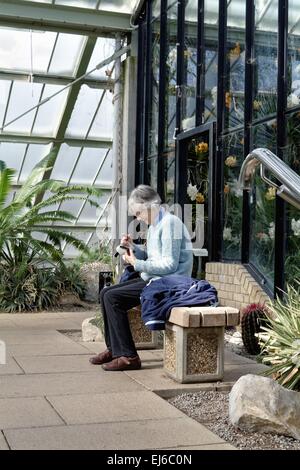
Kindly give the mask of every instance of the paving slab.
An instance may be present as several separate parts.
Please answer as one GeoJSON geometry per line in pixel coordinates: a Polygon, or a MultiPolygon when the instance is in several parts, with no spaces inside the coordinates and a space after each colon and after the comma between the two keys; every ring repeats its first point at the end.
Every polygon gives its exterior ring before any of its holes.
{"type": "Polygon", "coordinates": [[[5,439],[4,436],[0,430],[0,451],[5,450],[9,450],[9,448],[5,439]]]}
{"type": "Polygon", "coordinates": [[[224,360],[225,366],[228,365],[232,365],[249,364],[253,364],[251,365],[257,364],[257,362],[245,357],[234,353],[225,348],[224,355],[224,360]]]}
{"type": "Polygon", "coordinates": [[[143,387],[123,373],[112,373],[100,372],[99,368],[95,367],[92,372],[41,374],[6,376],[1,377],[0,386],[0,397],[31,397],[51,395],[97,394],[119,392],[121,389],[123,392],[130,391],[145,390],[143,387]]]}
{"type": "Polygon", "coordinates": [[[20,400],[16,398],[4,398],[0,399],[0,426],[2,430],[13,428],[20,428],[56,425],[64,424],[62,420],[45,399],[45,398],[40,397],[38,398],[24,398],[20,400]]]}
{"type": "Polygon", "coordinates": [[[254,364],[231,365],[227,365],[224,372],[224,378],[223,382],[234,382],[238,380],[241,376],[248,374],[252,374],[259,375],[269,368],[268,367],[264,365],[256,363],[252,363],[254,364]]]}
{"type": "Polygon", "coordinates": [[[77,450],[123,450],[154,449],[172,447],[196,446],[210,444],[218,444],[225,443],[220,438],[195,421],[188,417],[171,419],[130,421],[126,422],[82,425],[51,427],[46,427],[37,429],[15,430],[6,430],[5,435],[11,448],[15,450],[77,450]]]}
{"type": "MultiPolygon", "coordinates": [[[[14,356],[17,362],[27,374],[65,372],[92,372],[96,367],[100,374],[101,373],[107,373],[101,367],[93,365],[89,363],[90,354],[76,355],[64,355],[33,356],[14,356]]],[[[122,374],[122,372],[113,372],[116,374],[122,374]]]]}
{"type": "Polygon", "coordinates": [[[8,319],[2,319],[0,313],[0,334],[3,329],[9,329],[7,330],[15,329],[16,327],[16,325],[12,320],[8,319]]]}
{"type": "Polygon", "coordinates": [[[183,413],[161,398],[149,391],[123,392],[118,393],[92,394],[69,396],[47,396],[47,398],[59,415],[63,417],[67,424],[82,424],[112,422],[132,421],[137,419],[142,420],[150,419],[179,418],[184,416],[183,413]]]}
{"type": "Polygon", "coordinates": [[[21,357],[25,358],[26,357],[65,356],[74,355],[74,362],[76,362],[76,355],[86,355],[87,357],[86,361],[88,361],[88,357],[91,353],[87,349],[80,345],[74,342],[70,341],[65,343],[61,342],[57,342],[42,344],[26,344],[8,345],[7,350],[10,355],[17,358],[21,357]]]}
{"type": "Polygon", "coordinates": [[[54,342],[57,344],[74,344],[74,341],[73,341],[65,335],[62,334],[54,330],[52,331],[38,330],[38,334],[31,333],[30,331],[23,331],[21,330],[15,331],[1,330],[0,335],[1,339],[5,341],[9,345],[28,345],[53,344],[54,342]]]}
{"type": "Polygon", "coordinates": [[[40,319],[36,320],[37,319],[23,319],[16,321],[16,327],[22,330],[27,330],[31,332],[35,330],[70,330],[68,329],[74,330],[78,330],[81,326],[81,322],[71,319],[66,319],[58,317],[56,318],[46,318],[41,321],[40,319]]]}
{"type": "MultiPolygon", "coordinates": [[[[24,372],[19,366],[15,360],[15,359],[9,356],[7,356],[6,360],[6,364],[2,365],[1,363],[0,366],[0,376],[7,375],[23,374],[24,372]]],[[[0,385],[1,387],[1,383],[0,381],[0,385]]]]}
{"type": "Polygon", "coordinates": [[[79,344],[87,350],[91,352],[92,353],[97,354],[105,350],[106,348],[106,346],[104,342],[90,342],[78,341],[78,345],[79,344]]]}
{"type": "Polygon", "coordinates": [[[216,390],[216,383],[199,383],[181,384],[168,377],[164,372],[161,365],[155,369],[150,367],[148,368],[144,367],[140,370],[130,371],[125,372],[128,376],[135,380],[142,385],[147,389],[157,392],[167,392],[167,397],[172,391],[176,391],[176,395],[181,390],[189,392],[192,392],[200,390],[216,390]]]}

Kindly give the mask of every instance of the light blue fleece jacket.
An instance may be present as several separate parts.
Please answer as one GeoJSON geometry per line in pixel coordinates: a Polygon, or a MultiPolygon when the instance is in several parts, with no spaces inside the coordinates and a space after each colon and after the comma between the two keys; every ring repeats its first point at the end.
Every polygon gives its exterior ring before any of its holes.
{"type": "Polygon", "coordinates": [[[146,249],[144,250],[138,245],[134,245],[136,260],[134,267],[136,271],[141,272],[141,276],[146,282],[151,279],[173,274],[191,276],[193,263],[192,245],[188,231],[186,227],[178,217],[168,212],[163,215],[161,220],[155,225],[150,225],[148,231],[146,249]]]}

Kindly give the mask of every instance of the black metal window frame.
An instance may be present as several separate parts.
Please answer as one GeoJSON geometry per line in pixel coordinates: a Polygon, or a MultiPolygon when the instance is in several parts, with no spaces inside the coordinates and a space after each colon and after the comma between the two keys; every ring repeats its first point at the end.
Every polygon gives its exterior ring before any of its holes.
{"type": "MultiPolygon", "coordinates": [[[[255,0],[246,0],[245,59],[245,101],[244,124],[225,130],[225,98],[226,86],[227,20],[228,2],[219,0],[218,41],[218,82],[216,136],[216,158],[213,173],[214,185],[212,221],[215,231],[210,253],[212,261],[227,261],[223,255],[223,210],[224,158],[222,143],[224,136],[240,131],[244,131],[244,159],[252,149],[252,130],[254,126],[268,121],[272,117],[268,116],[258,119],[254,118],[253,113],[254,80],[255,62],[254,52],[255,42],[255,0]]],[[[278,91],[276,119],[278,124],[277,153],[280,158],[284,158],[283,149],[287,143],[287,116],[300,108],[287,109],[288,30],[288,0],[278,0],[278,72],[277,83],[278,91]]],[[[165,68],[167,29],[167,0],[161,0],[160,51],[159,116],[158,153],[158,191],[164,195],[164,163],[165,101],[166,97],[165,76],[166,72],[165,68]]],[[[147,63],[149,71],[150,62],[151,30],[149,25],[151,18],[151,1],[147,1],[145,15],[140,21],[140,27],[146,20],[147,26],[146,49],[139,54],[139,61],[146,52],[146,78],[143,83],[138,83],[139,105],[145,106],[144,113],[138,113],[137,127],[144,129],[140,134],[143,141],[143,155],[138,154],[136,167],[138,171],[139,162],[144,161],[144,182],[147,182],[147,121],[150,107],[149,84],[149,76],[147,79],[147,63]],[[139,119],[139,115],[143,117],[143,123],[139,119]]],[[[204,12],[205,0],[198,0],[198,16],[197,33],[198,37],[196,95],[196,128],[202,124],[205,106],[204,98],[205,90],[205,57],[204,12]]],[[[275,233],[274,292],[279,294],[284,287],[284,262],[286,250],[285,228],[286,224],[286,207],[284,202],[277,197],[276,202],[275,233]]],[[[178,0],[177,45],[177,89],[175,137],[182,132],[181,123],[181,95],[180,90],[183,84],[184,76],[185,5],[184,0],[178,0]]],[[[243,199],[243,212],[241,250],[241,261],[252,273],[263,288],[271,295],[273,291],[267,288],[265,278],[249,260],[250,240],[250,202],[248,193],[244,192],[243,199]]],[[[176,174],[181,173],[186,168],[177,142],[176,149],[176,174]]],[[[178,193],[174,199],[180,199],[178,193]]],[[[136,182],[140,182],[137,177],[136,182]]]]}

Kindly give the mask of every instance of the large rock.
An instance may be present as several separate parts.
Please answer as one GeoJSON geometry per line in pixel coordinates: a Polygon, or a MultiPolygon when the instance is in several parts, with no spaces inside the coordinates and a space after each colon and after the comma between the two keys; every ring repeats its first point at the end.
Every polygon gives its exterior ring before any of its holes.
{"type": "Polygon", "coordinates": [[[96,326],[90,323],[90,322],[94,317],[90,318],[88,318],[83,321],[82,326],[82,340],[85,342],[99,342],[103,341],[103,335],[100,329],[96,326]]]}
{"type": "Polygon", "coordinates": [[[269,378],[249,374],[241,377],[232,388],[229,398],[229,416],[232,424],[243,430],[286,435],[294,438],[300,440],[300,393],[288,390],[281,386],[275,381],[269,378]]]}
{"type": "Polygon", "coordinates": [[[113,270],[109,265],[99,262],[92,262],[90,263],[86,263],[81,266],[80,271],[82,278],[85,282],[86,286],[86,290],[85,299],[91,302],[98,302],[99,292],[99,271],[107,271],[109,272],[113,270]]]}

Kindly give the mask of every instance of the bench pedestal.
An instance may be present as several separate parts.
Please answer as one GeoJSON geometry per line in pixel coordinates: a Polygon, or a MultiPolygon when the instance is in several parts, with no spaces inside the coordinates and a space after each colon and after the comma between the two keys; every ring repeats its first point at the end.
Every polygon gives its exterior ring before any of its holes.
{"type": "Polygon", "coordinates": [[[171,314],[166,326],[164,345],[164,370],[167,375],[181,383],[219,381],[223,379],[224,369],[224,332],[225,326],[236,326],[239,322],[239,310],[225,307],[202,307],[179,308],[172,308],[171,314]]]}
{"type": "Polygon", "coordinates": [[[138,306],[128,310],[128,317],[131,331],[135,345],[137,349],[157,349],[159,346],[159,331],[152,331],[147,328],[144,324],[141,317],[141,308],[142,307],[138,306]]]}

